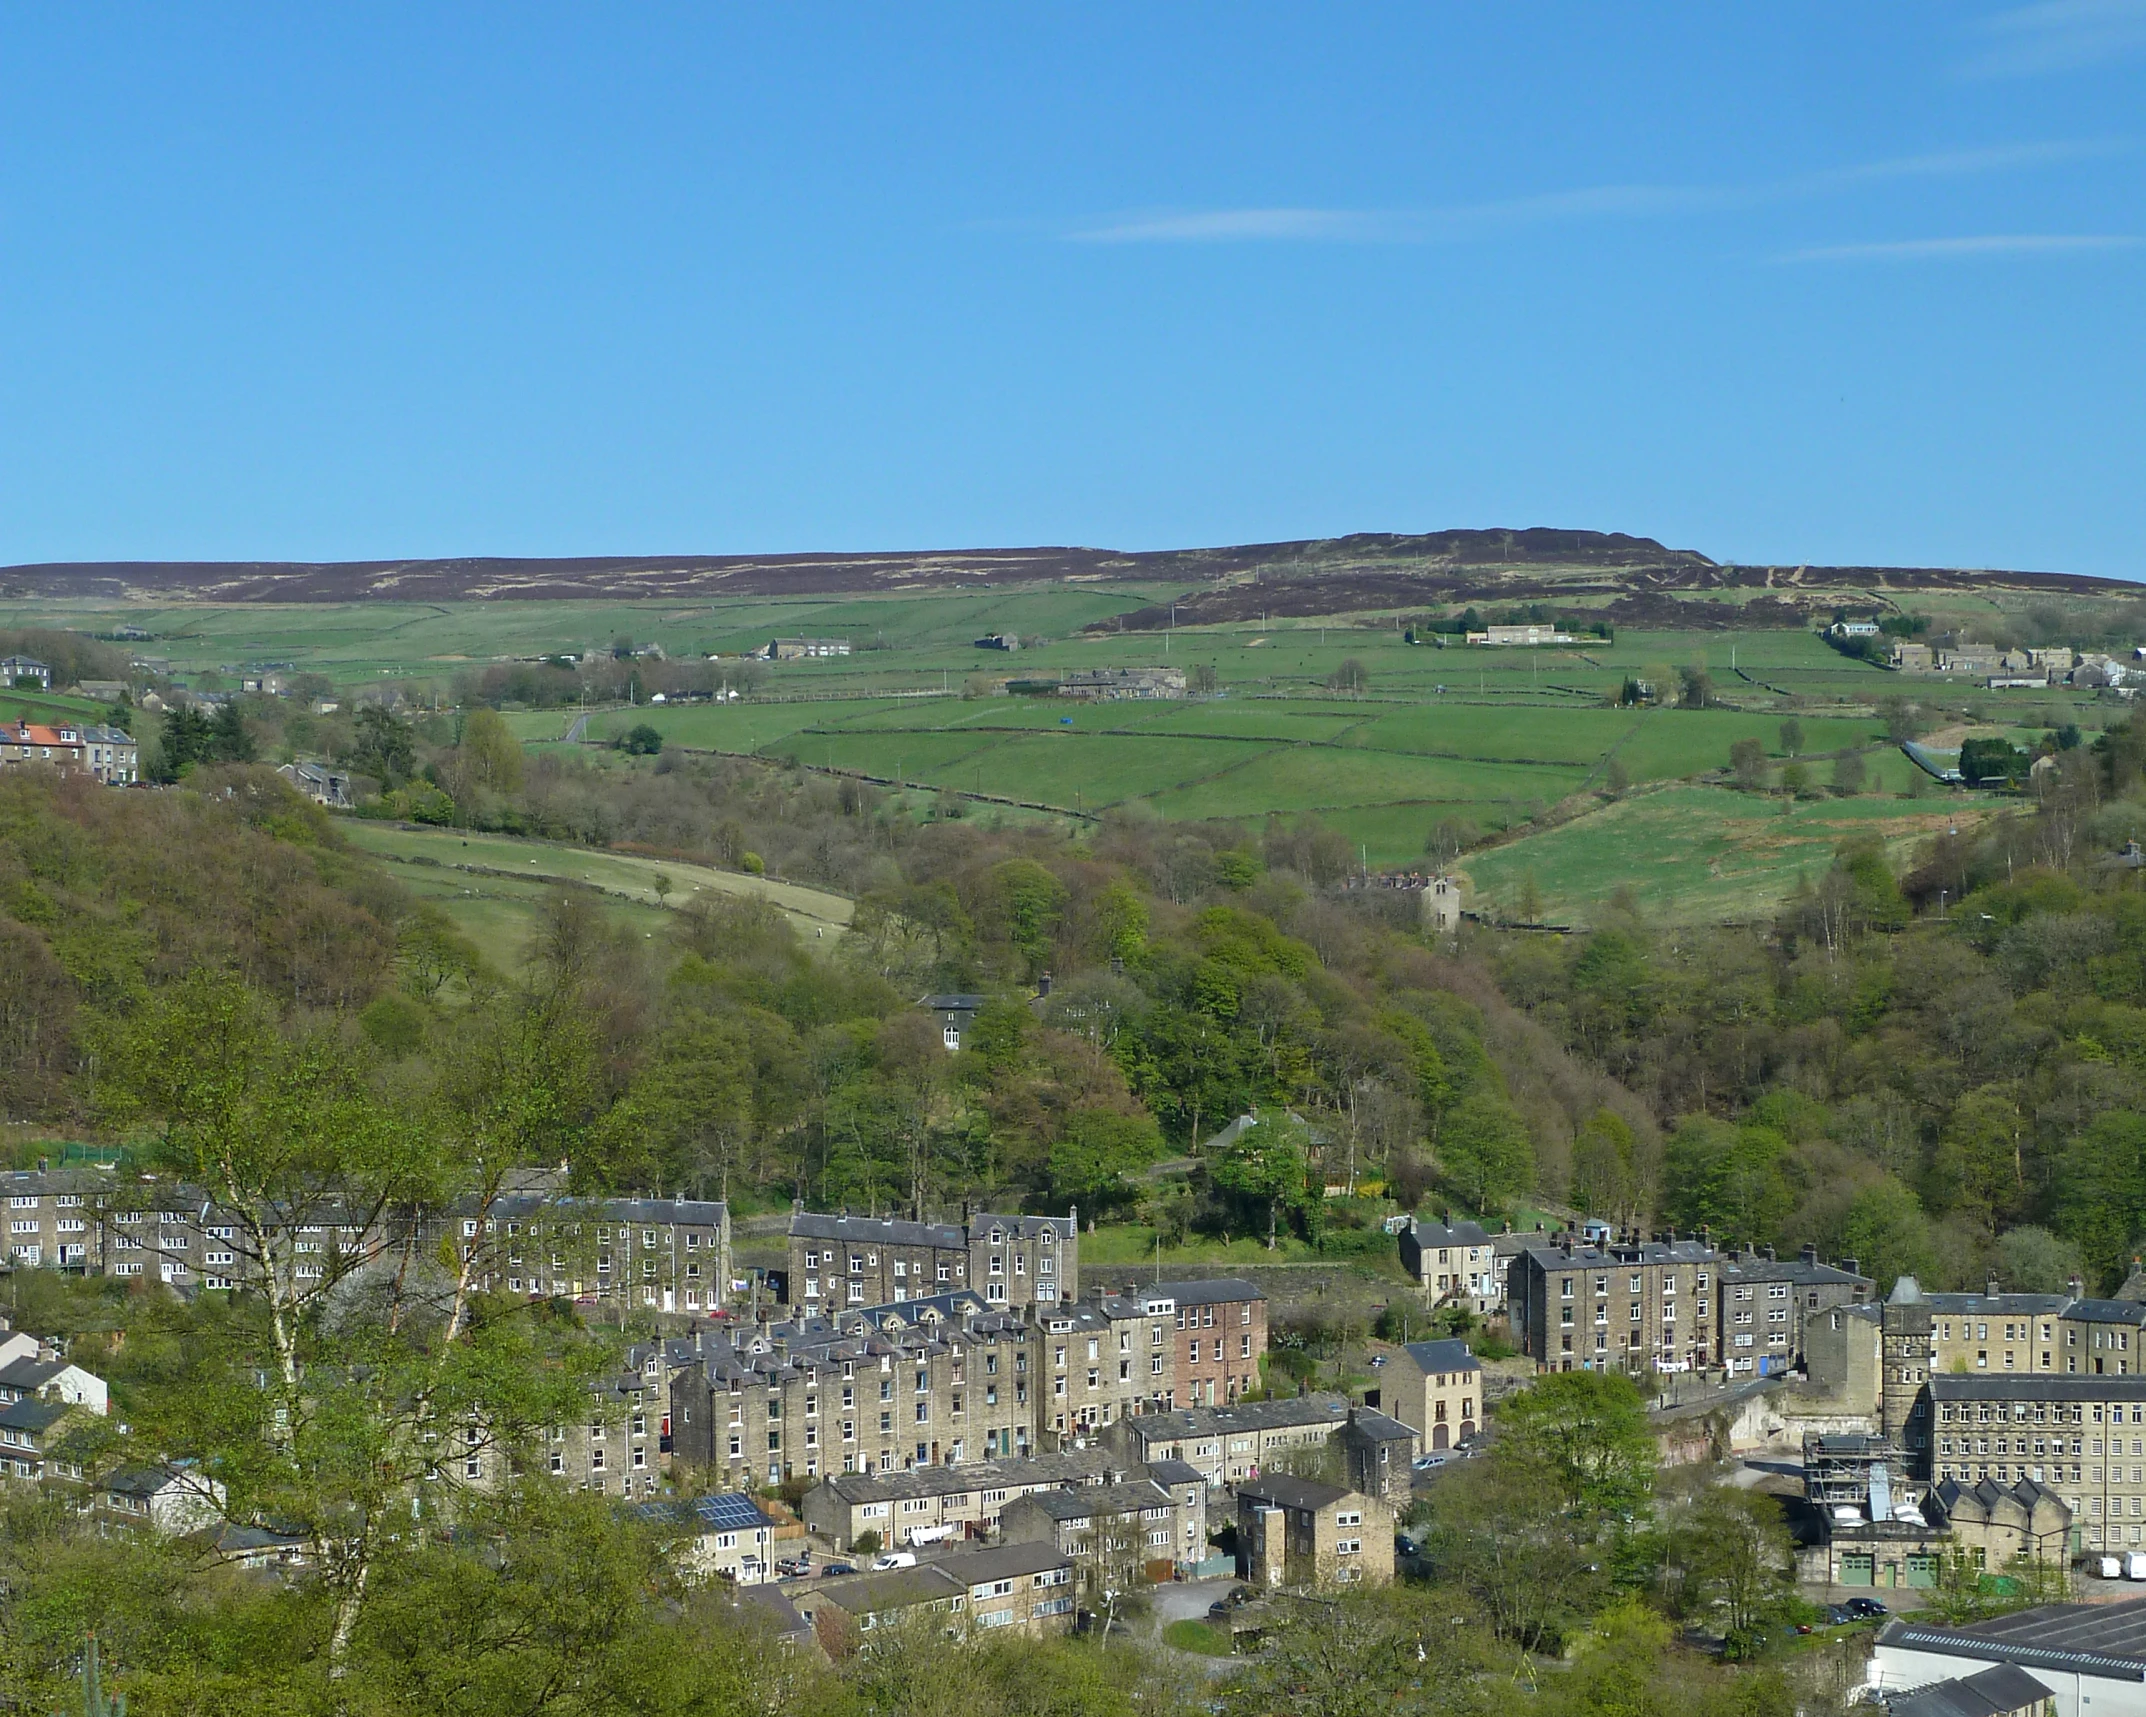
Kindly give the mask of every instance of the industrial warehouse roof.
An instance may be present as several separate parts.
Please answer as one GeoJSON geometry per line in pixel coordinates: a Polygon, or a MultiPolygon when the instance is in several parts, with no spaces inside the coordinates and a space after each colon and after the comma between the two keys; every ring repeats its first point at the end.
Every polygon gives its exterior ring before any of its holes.
{"type": "Polygon", "coordinates": [[[1878,1644],[2035,1668],[2052,1668],[2132,1681],[2146,1681],[2146,1598],[2110,1604],[2062,1604],[2039,1607],[1952,1630],[1899,1619],[1887,1625],[1878,1636],[1878,1644]]]}

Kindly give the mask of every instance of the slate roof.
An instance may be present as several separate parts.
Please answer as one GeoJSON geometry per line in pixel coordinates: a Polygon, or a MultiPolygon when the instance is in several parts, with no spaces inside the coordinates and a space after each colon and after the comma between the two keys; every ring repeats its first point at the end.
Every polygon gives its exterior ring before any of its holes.
{"type": "Polygon", "coordinates": [[[831,1474],[822,1483],[836,1495],[851,1504],[940,1496],[1029,1485],[1093,1484],[1120,1464],[1106,1449],[1093,1448],[1044,1454],[1024,1459],[972,1462],[956,1466],[924,1466],[897,1472],[831,1474]]]}
{"type": "Polygon", "coordinates": [[[1240,1482],[1235,1488],[1238,1498],[1268,1502],[1287,1509],[1314,1512],[1324,1509],[1352,1493],[1346,1488],[1283,1474],[1268,1474],[1257,1479],[1240,1482]]]}
{"type": "Polygon", "coordinates": [[[38,1434],[48,1430],[74,1410],[69,1404],[24,1398],[0,1409],[0,1427],[38,1434]]]}
{"type": "Polygon", "coordinates": [[[1100,1485],[1084,1485],[1076,1489],[1041,1491],[1020,1500],[1025,1504],[1034,1505],[1056,1521],[1105,1515],[1122,1515],[1146,1509],[1170,1507],[1173,1501],[1171,1495],[1152,1482],[1142,1481],[1100,1485]]]}
{"type": "Polygon", "coordinates": [[[793,1214],[788,1232],[794,1237],[932,1247],[965,1251],[967,1242],[959,1226],[892,1219],[878,1219],[800,1212],[793,1214]]]}
{"type": "Polygon", "coordinates": [[[851,1615],[857,1616],[966,1596],[966,1584],[935,1564],[921,1564],[912,1567],[837,1577],[817,1586],[811,1597],[830,1601],[851,1615]]]}
{"type": "Polygon", "coordinates": [[[1344,1436],[1351,1431],[1360,1436],[1383,1442],[1413,1440],[1417,1435],[1412,1427],[1375,1409],[1359,1408],[1349,1423],[1344,1426],[1344,1436]]]}
{"type": "Polygon", "coordinates": [[[2063,1294],[1941,1292],[1924,1294],[1923,1298],[1936,1316],[2054,1316],[2062,1313],[2072,1302],[2070,1296],[2063,1294]]]}
{"type": "Polygon", "coordinates": [[[1410,1230],[1419,1246],[1425,1248],[1482,1247],[1492,1245],[1492,1239],[1479,1223],[1469,1220],[1454,1223],[1426,1221],[1418,1218],[1410,1230]]]}
{"type": "Polygon", "coordinates": [[[2060,1315],[2065,1321],[2117,1324],[2134,1327],[2146,1324],[2146,1305],[2119,1299],[2079,1299],[2071,1302],[2060,1315]]]}
{"type": "Polygon", "coordinates": [[[957,1551],[930,1564],[973,1587],[1001,1580],[1046,1572],[1071,1565],[1069,1556],[1046,1541],[1031,1541],[957,1551]]]}
{"type": "Polygon", "coordinates": [[[1163,1412],[1134,1415],[1118,1422],[1147,1442],[1172,1441],[1258,1430],[1293,1428],[1323,1423],[1338,1427],[1347,1419],[1348,1403],[1344,1397],[1332,1395],[1309,1395],[1270,1401],[1171,1409],[1163,1412]]]}
{"type": "Polygon", "coordinates": [[[1205,1486],[1206,1475],[1198,1468],[1187,1462],[1175,1459],[1163,1459],[1148,1464],[1147,1471],[1156,1482],[1171,1488],[1195,1484],[1205,1486]]]}
{"type": "Polygon", "coordinates": [[[2006,1663],[1967,1677],[1933,1683],[1891,1701],[1890,1717],[1999,1717],[2030,1707],[2038,1707],[2052,1696],[2052,1690],[2021,1668],[2006,1663]]]}
{"type": "Polygon", "coordinates": [[[1480,1370],[1480,1363],[1463,1340],[1449,1339],[1405,1344],[1404,1350],[1424,1375],[1480,1370]]]}
{"type": "Polygon", "coordinates": [[[1214,1278],[1162,1283],[1137,1291],[1148,1295],[1169,1297],[1179,1305],[1201,1305],[1263,1300],[1267,1298],[1254,1282],[1241,1278],[1221,1277],[1214,1278]]]}
{"type": "Polygon", "coordinates": [[[2035,1401],[2056,1399],[2094,1401],[2146,1401],[2146,1375],[2109,1375],[2042,1373],[2005,1376],[1968,1373],[1931,1374],[1926,1385],[1933,1401],[2035,1401]]]}

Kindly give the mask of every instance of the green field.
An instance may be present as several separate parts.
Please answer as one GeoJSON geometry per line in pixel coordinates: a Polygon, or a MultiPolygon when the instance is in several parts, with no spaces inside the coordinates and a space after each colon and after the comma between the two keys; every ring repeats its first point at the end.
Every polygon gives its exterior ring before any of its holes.
{"type": "MultiPolygon", "coordinates": [[[[1085,704],[1047,697],[945,697],[762,703],[606,710],[590,718],[588,737],[599,742],[646,723],[681,747],[772,757],[800,765],[1085,815],[1134,806],[1175,818],[1239,820],[1316,813],[1350,836],[1374,867],[1415,863],[1438,821],[1456,816],[1486,831],[1526,821],[1600,780],[1613,753],[1633,783],[1680,780],[1724,769],[1732,743],[1748,735],[1782,760],[1779,712],[1617,708],[1598,701],[1549,708],[1536,698],[1431,691],[1419,698],[1379,693],[1352,699],[1270,692],[1180,701],[1085,704]]],[[[1804,714],[1802,750],[1819,768],[1833,751],[1883,745],[1876,717],[1804,714]]],[[[516,717],[529,737],[562,731],[557,717],[516,717]]]]}
{"type": "MultiPolygon", "coordinates": [[[[1072,584],[690,603],[523,602],[183,605],[0,603],[0,623],[143,627],[154,636],[137,647],[184,672],[271,660],[322,673],[346,688],[390,678],[439,696],[462,670],[553,652],[607,649],[615,636],[658,642],[672,658],[736,653],[780,632],[849,637],[852,656],[772,665],[745,701],[594,709],[582,735],[598,745],[646,723],[677,749],[747,756],[981,799],[1004,815],[1098,816],[1116,809],[1256,827],[1270,815],[1316,815],[1345,836],[1373,869],[1420,865],[1434,828],[1456,822],[1482,835],[1513,835],[1537,820],[1585,827],[1634,815],[1632,805],[1601,811],[1598,795],[1616,773],[1634,788],[1720,780],[1734,742],[1755,736],[1778,765],[1784,716],[1801,723],[1800,753],[1821,782],[1843,749],[1865,754],[1872,798],[1822,808],[1833,819],[1915,817],[1934,807],[1902,801],[1913,771],[1885,742],[1879,700],[1902,695],[1932,703],[1948,723],[1972,708],[2030,738],[2057,721],[2106,722],[2112,705],[2065,691],[1992,694],[1901,678],[1837,654],[1809,629],[1621,630],[1614,641],[1532,650],[1407,643],[1391,614],[1131,633],[1080,630],[1173,594],[1145,584],[1072,584]],[[1045,696],[976,695],[980,686],[1083,666],[1212,667],[1219,696],[1089,705],[1045,696]],[[1672,687],[1682,668],[1705,669],[1728,708],[1626,710],[1612,701],[1628,677],[1672,687]],[[1344,660],[1360,663],[1368,682],[1358,695],[1336,695],[1326,682],[1344,660]],[[1017,655],[976,649],[976,636],[1012,630],[1030,641],[1017,655]]],[[[1715,883],[1743,836],[1703,865],[1644,866],[1652,893],[1688,894],[1703,912],[1737,891],[1715,883]]],[[[1790,875],[1804,860],[1806,805],[1780,823],[1739,814],[1725,820],[1786,854],[1771,870],[1790,875]]],[[[561,744],[581,711],[508,710],[510,727],[531,745],[561,744]]],[[[1566,829],[1481,854],[1483,876],[1498,876],[1530,842],[1569,843],[1566,829]]],[[[1730,616],[1748,592],[1695,598],[1694,619],[1730,616]]],[[[50,713],[94,714],[88,706],[17,697],[50,713]]]]}
{"type": "Polygon", "coordinates": [[[666,927],[670,912],[703,892],[748,895],[769,900],[782,910],[800,936],[813,942],[840,935],[850,921],[853,903],[842,897],[791,884],[691,864],[499,836],[350,820],[338,824],[352,845],[392,862],[397,878],[420,897],[442,906],[492,963],[507,970],[520,963],[544,903],[560,881],[601,889],[616,917],[651,936],[666,927]],[[653,884],[660,874],[672,884],[667,898],[653,884]]]}
{"type": "Polygon", "coordinates": [[[1612,894],[1623,887],[1649,915],[1685,922],[1742,921],[1787,899],[1801,876],[1814,882],[1830,865],[1839,842],[1854,836],[1877,835],[1898,858],[1916,843],[1969,816],[1980,817],[1993,801],[1975,794],[1919,802],[1875,796],[1797,802],[1712,787],[1671,786],[1637,793],[1558,827],[1468,856],[1461,868],[1480,905],[1511,910],[1527,878],[1533,878],[1548,922],[1585,928],[1597,922],[1612,894]]]}

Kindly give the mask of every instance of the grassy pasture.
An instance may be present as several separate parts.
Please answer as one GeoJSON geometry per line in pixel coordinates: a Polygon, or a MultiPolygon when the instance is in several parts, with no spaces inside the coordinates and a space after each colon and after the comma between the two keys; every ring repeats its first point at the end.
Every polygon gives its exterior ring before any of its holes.
{"type": "Polygon", "coordinates": [[[1923,802],[1876,796],[1797,802],[1703,786],[1669,786],[1628,796],[1556,828],[1472,855],[1461,866],[1473,889],[1509,907],[1531,875],[1551,922],[1584,927],[1598,921],[1615,890],[1625,886],[1646,912],[1676,922],[1740,921],[1770,911],[1792,892],[1800,875],[1814,881],[1829,866],[1838,843],[1853,835],[1875,834],[1897,855],[1966,814],[1981,816],[1990,801],[1959,793],[1923,802]]]}
{"type": "MultiPolygon", "coordinates": [[[[1378,867],[1418,864],[1433,826],[1453,818],[1484,832],[1511,829],[1601,780],[1609,756],[1641,787],[1718,777],[1737,738],[1756,737],[1778,767],[1784,690],[1834,707],[1797,711],[1815,776],[1830,779],[1829,751],[1862,749],[1874,797],[1792,808],[1692,787],[1693,800],[1647,792],[1470,861],[1486,880],[1531,863],[1550,899],[1605,893],[1626,870],[1643,898],[1689,898],[1701,917],[1831,851],[1821,826],[1875,816],[1934,817],[1947,801],[1933,782],[1919,801],[1899,799],[1914,777],[1870,711],[1886,695],[1915,697],[1950,722],[1966,708],[1998,716],[2028,739],[2062,719],[2100,727],[2112,706],[2062,691],[1996,694],[1895,676],[1839,655],[1808,629],[1622,630],[1616,639],[1528,651],[1407,644],[1391,614],[1088,635],[1080,627],[1170,597],[1164,586],[1083,584],[676,602],[504,602],[150,606],[111,602],[0,602],[0,623],[142,627],[155,635],[138,647],[186,673],[259,661],[289,662],[349,688],[387,678],[436,683],[495,661],[655,640],[674,656],[734,653],[780,634],[847,636],[852,657],[772,665],[761,702],[596,710],[586,732],[599,743],[647,722],[676,747],[776,758],[910,782],[918,810],[939,790],[1023,804],[1093,814],[1116,805],[1256,825],[1270,814],[1322,816],[1378,867]],[[1212,665],[1225,695],[1186,702],[1087,704],[1049,698],[959,695],[973,678],[1045,677],[1073,667],[1212,665]],[[1700,665],[1743,711],[1623,710],[1608,702],[1628,675],[1673,682],[1681,667],[1700,665]],[[1662,851],[1618,866],[1585,849],[1585,831],[1631,826],[1662,851]],[[1040,641],[1014,655],[974,649],[974,638],[1010,630],[1040,641]],[[1328,678],[1351,658],[1369,675],[1362,696],[1330,692],[1328,678]],[[1574,840],[1582,843],[1565,897],[1549,884],[1574,840]]],[[[513,879],[410,873],[512,942],[544,888],[523,853],[513,879]]],[[[578,712],[508,711],[509,726],[529,744],[558,744],[578,712]]],[[[95,717],[81,701],[0,693],[0,712],[95,717]]],[[[623,906],[647,878],[606,882],[623,906]]],[[[1749,592],[1696,606],[1731,614],[1749,592]]]]}
{"type": "Polygon", "coordinates": [[[814,941],[847,928],[853,903],[824,891],[699,865],[451,829],[419,829],[349,819],[338,825],[355,847],[395,863],[397,876],[426,898],[438,901],[496,963],[511,968],[520,958],[549,889],[560,882],[580,883],[603,890],[611,907],[652,933],[664,927],[670,911],[702,891],[757,896],[778,906],[800,934],[814,941]],[[653,886],[657,875],[668,877],[672,889],[666,901],[653,886]]]}

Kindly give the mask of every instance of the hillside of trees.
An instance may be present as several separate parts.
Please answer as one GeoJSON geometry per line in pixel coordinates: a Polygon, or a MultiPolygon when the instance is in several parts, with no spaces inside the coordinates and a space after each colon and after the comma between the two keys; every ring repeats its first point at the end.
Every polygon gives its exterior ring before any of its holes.
{"type": "MultiPolygon", "coordinates": [[[[1402,892],[1340,889],[1347,849],[1313,822],[1250,829],[1115,819],[1078,842],[758,764],[534,760],[475,711],[441,744],[386,716],[377,738],[456,808],[538,819],[570,800],[602,811],[594,836],[721,860],[724,828],[747,829],[783,870],[857,894],[856,927],[831,954],[748,900],[680,909],[668,939],[623,932],[587,893],[561,890],[516,969],[491,969],[437,908],[417,903],[261,764],[195,762],[171,789],[109,792],[28,769],[0,776],[0,1074],[18,1163],[72,1137],[123,1148],[134,1164],[267,1209],[314,1197],[436,1204],[566,1160],[578,1186],[934,1213],[975,1200],[1150,1220],[1169,1234],[1274,1237],[1338,1257],[1386,1251],[1377,1197],[1497,1213],[1558,1200],[1625,1222],[1826,1251],[1939,1284],[2112,1285],[2146,1234],[2146,906],[2127,844],[2146,822],[2146,732],[2126,725],[2061,758],[2014,814],[1890,864],[1877,847],[1847,846],[1770,925],[1672,929],[1626,906],[1584,938],[1468,930],[1434,945],[1402,892]],[[952,989],[986,998],[960,1053],[948,1055],[917,996],[952,989]],[[1263,1120],[1224,1147],[1202,1144],[1251,1107],[1263,1120]]],[[[480,1409],[504,1440],[557,1420],[643,1328],[469,1290],[447,1258],[414,1260],[385,1287],[181,1305],[154,1287],[16,1273],[14,1311],[113,1378],[116,1411],[84,1462],[186,1455],[223,1474],[236,1507],[339,1547],[312,1577],[285,1587],[101,1539],[55,1502],[14,1501],[0,1537],[0,1693],[35,1710],[61,1704],[90,1628],[123,1664],[135,1711],[215,1711],[264,1694],[280,1708],[362,1711],[921,1711],[1169,1709],[1204,1692],[1126,1644],[976,1652],[921,1679],[906,1646],[819,1672],[770,1658],[737,1612],[674,1581],[660,1532],[534,1482],[427,1514],[438,1416],[480,1409]]],[[[1770,1670],[1721,1671],[1676,1642],[1671,1625],[1735,1591],[1756,1653],[1787,1611],[1769,1525],[1634,1467],[1623,1490],[1561,1496],[1518,1437],[1423,1520],[1435,1582],[1345,1607],[1354,1653],[1307,1621],[1225,1696],[1247,1710],[1476,1709],[1518,1649],[1570,1654],[1576,1667],[1523,1695],[1548,1709],[1773,1710],[1825,1702],[1770,1670]]],[[[1637,1396],[1566,1404],[1591,1426],[1637,1411],[1637,1396]]]]}

